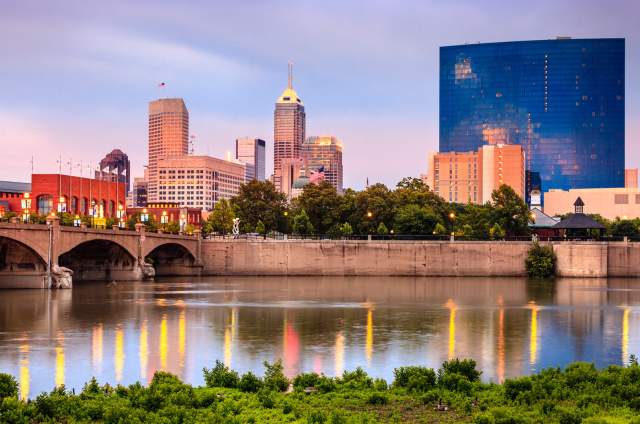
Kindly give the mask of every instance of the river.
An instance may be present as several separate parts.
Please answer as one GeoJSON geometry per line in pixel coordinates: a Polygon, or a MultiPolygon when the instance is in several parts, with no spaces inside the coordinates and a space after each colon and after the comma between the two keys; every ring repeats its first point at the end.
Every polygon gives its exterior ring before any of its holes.
{"type": "Polygon", "coordinates": [[[92,376],[111,384],[148,383],[156,370],[167,370],[194,384],[203,384],[202,367],[212,367],[217,358],[241,373],[250,370],[262,374],[262,362],[282,359],[287,376],[311,370],[333,376],[360,366],[371,375],[392,381],[394,366],[411,365],[438,366],[450,357],[475,358],[485,381],[497,381],[580,360],[595,362],[598,367],[627,363],[631,354],[640,354],[640,279],[564,279],[540,284],[517,278],[294,277],[205,277],[169,279],[153,282],[120,283],[110,287],[103,283],[78,283],[73,290],[0,290],[0,371],[13,374],[20,383],[20,396],[32,398],[61,384],[78,391],[92,376]]]}

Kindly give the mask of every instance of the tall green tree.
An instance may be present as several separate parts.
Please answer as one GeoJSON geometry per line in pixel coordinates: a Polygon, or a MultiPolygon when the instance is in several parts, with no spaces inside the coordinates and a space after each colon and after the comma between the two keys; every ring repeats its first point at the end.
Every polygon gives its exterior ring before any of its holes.
{"type": "Polygon", "coordinates": [[[238,195],[231,199],[231,203],[233,207],[235,216],[240,219],[240,225],[243,232],[250,232],[257,231],[258,222],[261,222],[266,233],[273,230],[281,230],[280,226],[283,222],[283,217],[286,210],[286,199],[284,195],[276,190],[275,186],[270,181],[263,181],[253,180],[249,182],[241,185],[238,195]]]}
{"type": "Polygon", "coordinates": [[[416,204],[406,204],[408,205],[399,206],[396,210],[394,222],[394,231],[398,234],[414,235],[425,234],[432,234],[436,225],[440,222],[438,215],[429,207],[416,204]]]}
{"type": "Polygon", "coordinates": [[[505,232],[506,236],[522,236],[530,234],[528,225],[530,218],[530,212],[524,200],[509,186],[503,184],[497,189],[493,191],[491,196],[492,214],[493,222],[499,225],[505,232]]]}
{"type": "Polygon", "coordinates": [[[317,184],[307,184],[300,195],[295,202],[299,210],[304,210],[317,234],[327,234],[332,227],[339,225],[341,216],[341,199],[336,190],[330,183],[324,181],[317,184]]]}
{"type": "Polygon", "coordinates": [[[379,183],[373,185],[362,191],[357,193],[356,198],[356,207],[348,220],[358,234],[372,234],[376,233],[378,226],[383,222],[387,228],[392,226],[393,222],[395,201],[392,193],[384,184],[379,183]]]}
{"type": "Polygon", "coordinates": [[[300,209],[294,218],[293,225],[293,232],[300,235],[310,235],[314,233],[314,228],[305,210],[306,209],[300,209]]]}
{"type": "Polygon", "coordinates": [[[215,205],[213,210],[209,215],[203,226],[203,231],[206,233],[216,232],[223,235],[231,232],[233,228],[233,220],[235,217],[234,211],[230,203],[227,199],[220,199],[215,205]]]}

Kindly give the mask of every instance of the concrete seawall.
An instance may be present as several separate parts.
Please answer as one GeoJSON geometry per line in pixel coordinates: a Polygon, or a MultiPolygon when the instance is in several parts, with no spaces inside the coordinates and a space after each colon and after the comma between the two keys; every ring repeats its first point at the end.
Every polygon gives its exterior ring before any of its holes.
{"type": "MultiPolygon", "coordinates": [[[[287,241],[205,240],[202,246],[203,275],[288,275],[292,276],[313,275],[339,276],[344,275],[373,276],[526,276],[525,259],[531,242],[457,242],[339,241],[287,241]]],[[[640,277],[640,243],[557,242],[552,244],[557,257],[557,275],[564,277],[640,277]]]]}

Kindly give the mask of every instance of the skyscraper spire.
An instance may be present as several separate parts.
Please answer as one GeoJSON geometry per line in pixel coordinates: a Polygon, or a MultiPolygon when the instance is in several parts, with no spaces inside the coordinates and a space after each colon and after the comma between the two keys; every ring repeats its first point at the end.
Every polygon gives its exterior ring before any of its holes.
{"type": "Polygon", "coordinates": [[[288,88],[291,89],[292,89],[292,82],[293,78],[292,71],[293,66],[292,62],[289,61],[288,64],[288,88]]]}

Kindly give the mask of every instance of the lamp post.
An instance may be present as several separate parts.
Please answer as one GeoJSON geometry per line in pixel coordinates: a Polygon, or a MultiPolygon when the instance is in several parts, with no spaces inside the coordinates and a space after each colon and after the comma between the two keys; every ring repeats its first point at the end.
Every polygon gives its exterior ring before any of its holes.
{"type": "Polygon", "coordinates": [[[161,224],[167,224],[168,222],[168,216],[167,211],[163,211],[161,217],[161,224]]]}
{"type": "Polygon", "coordinates": [[[74,227],[80,227],[81,223],[81,220],[79,215],[75,215],[75,217],[73,223],[74,227]]]}
{"type": "Polygon", "coordinates": [[[449,217],[449,218],[451,222],[451,241],[454,241],[455,235],[455,219],[456,217],[454,212],[450,212],[449,217]]]}
{"type": "Polygon", "coordinates": [[[59,200],[58,207],[58,211],[59,213],[63,213],[66,212],[67,208],[66,207],[66,200],[65,196],[61,195],[58,200],[59,200]]]}
{"type": "Polygon", "coordinates": [[[186,215],[183,213],[180,214],[179,227],[179,232],[180,234],[184,233],[186,225],[186,215]]]}

